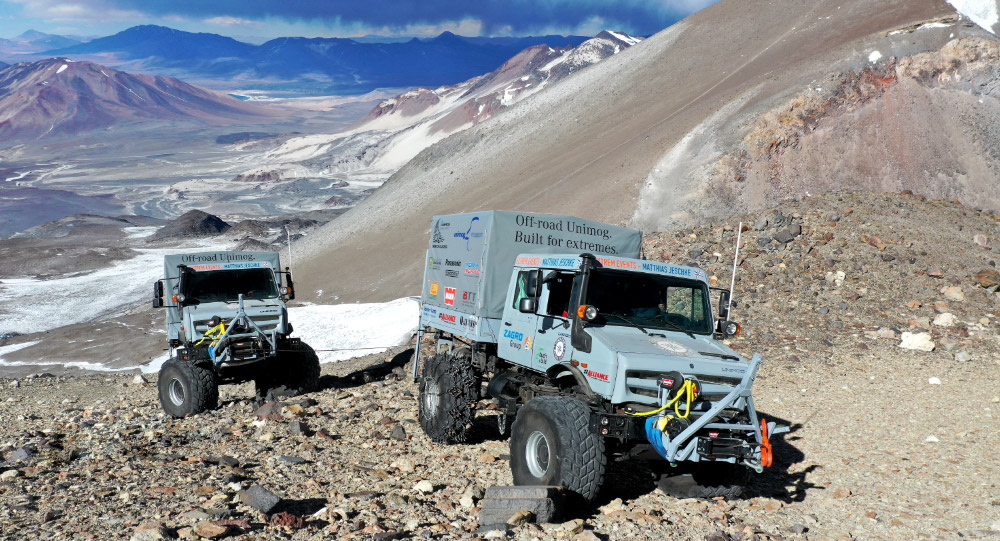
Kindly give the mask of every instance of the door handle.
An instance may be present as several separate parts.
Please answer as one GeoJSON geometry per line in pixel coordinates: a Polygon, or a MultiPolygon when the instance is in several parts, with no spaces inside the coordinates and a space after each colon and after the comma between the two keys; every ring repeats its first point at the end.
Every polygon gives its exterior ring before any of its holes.
{"type": "Polygon", "coordinates": [[[507,326],[511,326],[513,325],[509,322],[504,322],[504,325],[507,326]]]}

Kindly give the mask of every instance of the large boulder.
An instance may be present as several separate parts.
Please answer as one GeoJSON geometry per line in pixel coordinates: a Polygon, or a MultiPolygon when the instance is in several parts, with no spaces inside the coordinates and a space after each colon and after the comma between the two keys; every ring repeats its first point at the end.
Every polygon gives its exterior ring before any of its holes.
{"type": "Polygon", "coordinates": [[[192,210],[169,222],[155,233],[149,237],[149,241],[170,240],[188,238],[198,238],[214,236],[227,231],[231,226],[220,218],[199,210],[192,210]]]}

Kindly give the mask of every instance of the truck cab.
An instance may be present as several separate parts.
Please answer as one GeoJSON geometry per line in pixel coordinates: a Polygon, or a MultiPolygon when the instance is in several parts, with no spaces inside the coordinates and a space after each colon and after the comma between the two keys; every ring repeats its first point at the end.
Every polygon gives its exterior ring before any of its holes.
{"type": "Polygon", "coordinates": [[[198,413],[216,406],[219,385],[253,380],[260,399],[270,390],[282,386],[300,391],[311,391],[318,385],[319,365],[314,351],[292,335],[293,327],[289,321],[286,301],[295,298],[290,270],[281,271],[279,254],[275,252],[245,252],[219,251],[164,256],[164,278],[154,283],[153,306],[166,310],[167,343],[171,357],[161,368],[159,382],[160,400],[165,412],[177,417],[198,413]]]}

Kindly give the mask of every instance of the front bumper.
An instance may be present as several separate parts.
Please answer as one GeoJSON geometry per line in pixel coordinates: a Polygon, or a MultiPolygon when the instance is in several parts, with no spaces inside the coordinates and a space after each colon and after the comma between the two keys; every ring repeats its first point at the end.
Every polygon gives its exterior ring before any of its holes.
{"type": "MultiPolygon", "coordinates": [[[[592,429],[604,436],[623,440],[647,440],[660,456],[672,464],[682,461],[719,461],[743,464],[760,471],[767,465],[766,455],[769,451],[769,436],[789,431],[787,427],[778,425],[774,421],[761,424],[752,395],[752,386],[762,361],[761,355],[755,354],[742,378],[730,392],[709,402],[701,401],[693,404],[688,418],[671,420],[669,428],[659,429],[657,421],[669,415],[669,410],[648,417],[631,414],[595,414],[591,421],[592,429]],[[734,419],[738,416],[749,421],[740,422],[734,419]]],[[[668,400],[662,396],[661,407],[668,400]]]]}

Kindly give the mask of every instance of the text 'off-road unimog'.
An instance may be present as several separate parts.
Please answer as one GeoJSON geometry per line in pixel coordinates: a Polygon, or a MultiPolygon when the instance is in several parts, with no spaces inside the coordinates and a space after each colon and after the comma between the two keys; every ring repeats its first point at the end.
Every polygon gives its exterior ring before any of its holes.
{"type": "MultiPolygon", "coordinates": [[[[561,485],[591,501],[598,494],[608,459],[651,458],[694,479],[688,494],[706,497],[738,495],[752,470],[761,471],[770,461],[769,434],[777,427],[758,418],[750,391],[762,358],[756,354],[749,362],[720,341],[738,330],[727,318],[728,292],[723,292],[714,316],[707,274],[701,269],[639,259],[641,232],[567,216],[497,211],[434,217],[426,260],[419,333],[435,332],[438,353],[424,361],[420,381],[420,422],[424,431],[437,442],[464,442],[479,399],[490,396],[500,407],[498,422],[501,433],[510,433],[510,464],[515,485],[561,485]]],[[[420,362],[418,348],[414,376],[420,362]]]]}
{"type": "Polygon", "coordinates": [[[160,369],[158,383],[159,399],[165,411],[176,418],[214,408],[218,400],[218,384],[255,381],[258,399],[267,395],[269,390],[284,387],[289,393],[313,391],[318,387],[320,368],[316,353],[298,338],[293,338],[285,301],[295,297],[290,272],[280,270],[279,254],[275,252],[253,252],[219,251],[164,256],[164,278],[154,283],[153,307],[166,307],[167,338],[171,356],[160,369]]]}

